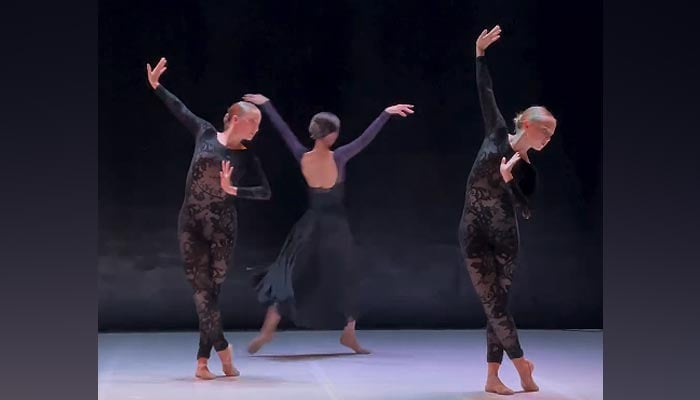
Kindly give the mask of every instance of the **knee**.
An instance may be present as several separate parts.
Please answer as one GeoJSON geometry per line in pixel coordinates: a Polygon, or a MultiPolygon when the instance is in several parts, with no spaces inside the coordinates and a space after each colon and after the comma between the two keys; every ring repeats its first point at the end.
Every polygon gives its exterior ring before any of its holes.
{"type": "Polygon", "coordinates": [[[215,294],[213,289],[209,288],[194,288],[193,298],[198,308],[199,306],[207,307],[215,302],[216,298],[216,294],[215,294]]]}

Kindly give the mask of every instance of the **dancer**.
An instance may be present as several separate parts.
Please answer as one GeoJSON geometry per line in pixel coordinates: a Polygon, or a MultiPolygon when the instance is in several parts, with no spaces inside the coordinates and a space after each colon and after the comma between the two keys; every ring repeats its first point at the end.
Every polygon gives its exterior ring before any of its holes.
{"type": "Polygon", "coordinates": [[[535,391],[539,390],[532,376],[534,364],[525,358],[519,342],[515,323],[508,309],[508,297],[518,252],[519,236],[517,224],[516,207],[524,218],[529,219],[533,210],[532,197],[535,186],[535,171],[526,153],[532,148],[539,152],[548,144],[556,127],[556,120],[546,108],[537,106],[530,107],[515,117],[515,134],[508,134],[506,123],[497,106],[485,57],[485,49],[500,38],[501,28],[496,26],[489,31],[484,30],[476,41],[476,75],[478,92],[485,126],[485,137],[469,175],[466,190],[465,203],[459,227],[459,240],[462,254],[472,282],[487,316],[487,358],[488,370],[485,391],[494,393],[509,394],[515,393],[498,378],[498,371],[505,351],[519,373],[524,391],[535,391]]]}
{"type": "Polygon", "coordinates": [[[159,83],[160,75],[167,70],[166,58],[162,58],[154,68],[147,64],[148,79],[151,86],[169,110],[193,135],[196,143],[186,182],[184,201],[179,214],[178,231],[180,250],[184,261],[186,277],[194,289],[194,300],[199,321],[200,338],[195,377],[202,379],[212,379],[216,377],[208,368],[207,363],[213,346],[221,360],[225,376],[238,376],[239,372],[233,365],[233,352],[223,333],[218,297],[236,243],[237,227],[236,198],[266,200],[270,198],[271,194],[268,182],[257,157],[247,150],[245,144],[256,136],[262,115],[256,105],[240,101],[230,106],[223,119],[224,131],[218,132],[214,126],[193,114],[182,102],[159,83]]]}
{"type": "Polygon", "coordinates": [[[356,319],[359,313],[356,302],[357,277],[352,265],[353,239],[349,226],[343,201],[346,163],[370,143],[392,115],[406,116],[413,114],[412,105],[400,104],[386,108],[357,139],[332,151],[331,147],[339,137],[340,121],[333,113],[321,112],[312,117],[309,128],[310,137],[315,141],[312,151],[304,148],[267,98],[259,94],[243,96],[244,100],[261,106],[299,163],[308,187],[309,209],[295,225],[289,234],[276,261],[265,271],[257,273],[254,280],[259,301],[269,307],[260,334],[249,344],[248,351],[254,353],[271,340],[282,315],[291,319],[298,326],[316,329],[336,329],[344,326],[339,342],[359,354],[369,354],[368,350],[359,345],[355,332],[356,319]]]}

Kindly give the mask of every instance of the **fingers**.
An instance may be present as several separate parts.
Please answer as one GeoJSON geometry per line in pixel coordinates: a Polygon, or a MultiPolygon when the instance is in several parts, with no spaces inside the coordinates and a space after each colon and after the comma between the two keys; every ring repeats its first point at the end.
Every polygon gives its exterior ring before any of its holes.
{"type": "Polygon", "coordinates": [[[499,25],[496,25],[489,31],[485,28],[479,36],[478,41],[485,41],[485,45],[487,46],[500,38],[501,31],[502,31],[499,25]]]}
{"type": "Polygon", "coordinates": [[[269,100],[266,97],[261,94],[246,94],[241,98],[245,101],[251,102],[251,103],[255,104],[260,105],[269,100]]]}
{"type": "Polygon", "coordinates": [[[388,108],[390,109],[398,111],[402,111],[412,113],[415,111],[413,109],[414,105],[410,104],[397,104],[390,107],[388,108]]]}
{"type": "Polygon", "coordinates": [[[510,170],[521,158],[520,154],[517,151],[511,158],[508,162],[504,161],[507,159],[504,157],[502,158],[501,165],[505,165],[506,169],[510,170]]]}
{"type": "Polygon", "coordinates": [[[150,65],[150,63],[148,63],[146,64],[147,70],[147,72],[150,76],[152,73],[152,69],[150,65]]]}
{"type": "Polygon", "coordinates": [[[221,164],[222,170],[222,172],[226,175],[228,175],[229,174],[231,169],[230,164],[230,162],[226,160],[223,160],[221,164]]]}
{"type": "Polygon", "coordinates": [[[165,57],[162,57],[159,61],[157,65],[156,64],[156,69],[160,69],[164,67],[166,65],[167,61],[165,57]]]}
{"type": "Polygon", "coordinates": [[[406,116],[414,113],[413,106],[414,105],[404,104],[398,104],[397,107],[400,114],[401,115],[405,117],[406,116]]]}
{"type": "Polygon", "coordinates": [[[489,32],[490,42],[491,43],[492,43],[500,38],[501,31],[502,31],[499,25],[497,25],[489,32]]]}
{"type": "Polygon", "coordinates": [[[222,173],[224,177],[230,177],[232,173],[233,169],[234,168],[230,165],[230,161],[226,160],[223,160],[221,164],[222,169],[221,173],[222,173]]]}

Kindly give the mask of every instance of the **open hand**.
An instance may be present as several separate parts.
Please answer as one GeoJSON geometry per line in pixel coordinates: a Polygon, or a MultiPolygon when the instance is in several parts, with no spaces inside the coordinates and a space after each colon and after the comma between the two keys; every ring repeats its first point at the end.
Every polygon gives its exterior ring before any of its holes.
{"type": "Polygon", "coordinates": [[[156,89],[159,84],[159,79],[163,72],[167,71],[167,61],[163,56],[159,61],[155,68],[150,67],[152,66],[148,62],[146,66],[147,68],[147,74],[149,82],[153,89],[156,89]]]}
{"type": "Polygon", "coordinates": [[[489,46],[500,38],[501,30],[500,26],[497,25],[489,31],[486,29],[484,29],[477,39],[476,42],[476,55],[477,57],[485,55],[485,51],[489,46]]]}
{"type": "Polygon", "coordinates": [[[231,179],[233,168],[230,164],[230,161],[224,160],[221,164],[222,169],[219,174],[220,176],[220,184],[222,189],[227,193],[231,194],[235,194],[236,190],[231,183],[231,179]]]}
{"type": "Polygon", "coordinates": [[[500,171],[501,175],[506,183],[513,179],[512,170],[516,163],[522,159],[520,155],[517,151],[507,162],[505,157],[502,158],[500,166],[500,171]]]}
{"type": "Polygon", "coordinates": [[[270,100],[268,98],[261,94],[247,94],[243,96],[243,100],[252,103],[256,105],[261,105],[265,103],[270,100]]]}
{"type": "Polygon", "coordinates": [[[403,117],[405,117],[409,115],[414,113],[413,109],[414,105],[404,104],[398,104],[386,108],[385,111],[390,114],[399,115],[403,117]]]}

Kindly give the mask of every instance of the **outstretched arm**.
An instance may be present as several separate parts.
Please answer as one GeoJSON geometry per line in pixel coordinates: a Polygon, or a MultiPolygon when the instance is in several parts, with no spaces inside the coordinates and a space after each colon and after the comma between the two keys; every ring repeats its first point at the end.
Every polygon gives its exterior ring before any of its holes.
{"type": "Polygon", "coordinates": [[[248,101],[261,107],[272,123],[294,156],[297,161],[300,161],[304,153],[308,151],[299,141],[295,135],[274,107],[268,98],[260,94],[246,94],[243,98],[244,101],[248,101]]]}
{"type": "Polygon", "coordinates": [[[195,115],[174,95],[166,89],[159,83],[159,79],[163,72],[167,71],[167,59],[161,58],[157,65],[153,68],[147,63],[147,71],[149,83],[154,90],[156,94],[164,103],[169,110],[196,138],[200,136],[205,129],[211,125],[208,122],[195,115]]]}
{"type": "Polygon", "coordinates": [[[399,104],[393,106],[387,107],[365,130],[358,138],[347,144],[338,148],[335,152],[336,156],[346,161],[358,154],[362,150],[369,145],[392,115],[398,115],[405,117],[414,113],[413,109],[413,105],[405,104],[399,104]]]}
{"type": "Polygon", "coordinates": [[[477,39],[476,44],[476,76],[478,93],[486,132],[487,135],[497,132],[505,132],[506,124],[504,119],[498,107],[493,90],[493,86],[486,60],[485,51],[490,45],[500,38],[501,28],[497,25],[490,31],[484,30],[477,39]]]}

